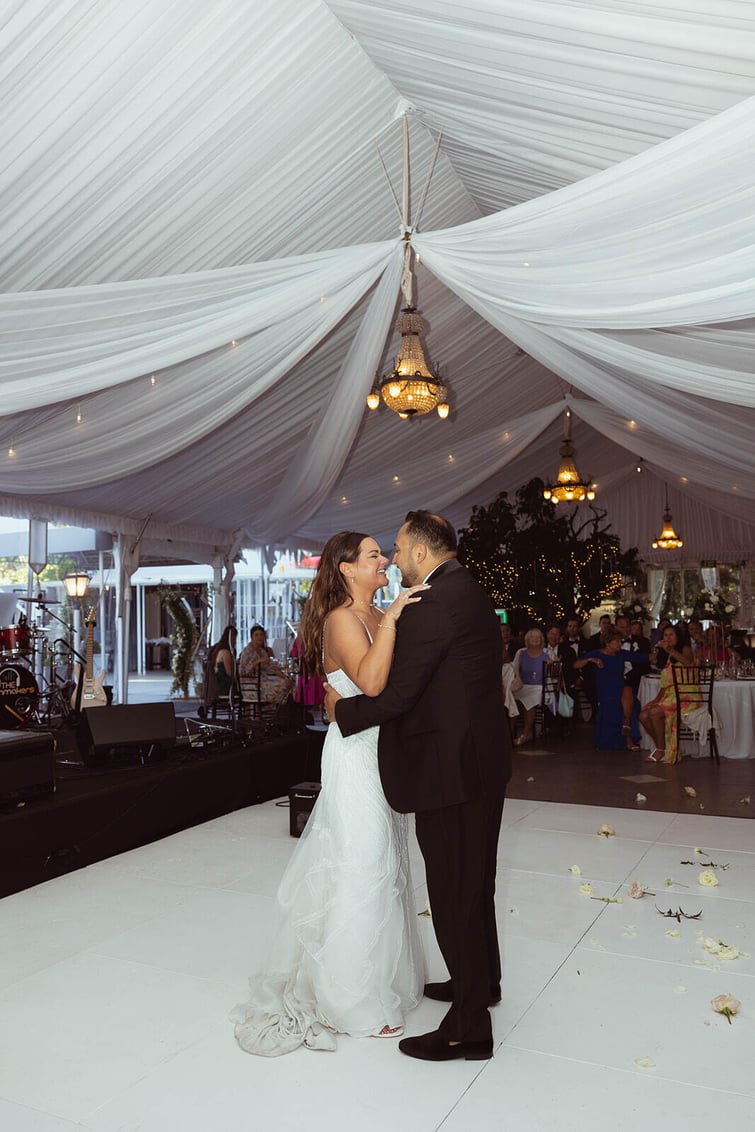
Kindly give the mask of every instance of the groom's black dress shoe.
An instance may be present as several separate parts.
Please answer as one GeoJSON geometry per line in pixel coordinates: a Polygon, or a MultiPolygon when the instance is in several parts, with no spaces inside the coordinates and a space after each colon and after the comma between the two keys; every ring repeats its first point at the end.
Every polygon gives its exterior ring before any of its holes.
{"type": "MultiPolygon", "coordinates": [[[[453,1002],[453,985],[451,979],[444,982],[437,982],[425,984],[424,989],[424,996],[433,1000],[437,1001],[450,1003],[453,1002]]],[[[500,987],[491,990],[489,1006],[493,1006],[498,1005],[501,1001],[501,996],[500,987]]]]}
{"type": "Polygon", "coordinates": [[[476,1060],[490,1059],[493,1054],[493,1040],[460,1042],[452,1045],[445,1036],[437,1030],[423,1035],[401,1039],[397,1045],[401,1052],[411,1057],[423,1060],[438,1062],[457,1059],[476,1060]]]}

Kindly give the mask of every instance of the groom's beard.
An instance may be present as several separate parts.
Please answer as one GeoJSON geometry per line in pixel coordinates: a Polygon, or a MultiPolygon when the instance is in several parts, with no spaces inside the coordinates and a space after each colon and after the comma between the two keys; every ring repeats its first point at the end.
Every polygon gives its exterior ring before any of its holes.
{"type": "Polygon", "coordinates": [[[403,588],[407,589],[414,585],[421,583],[424,577],[420,577],[418,573],[413,577],[409,570],[403,571],[402,569],[401,574],[401,584],[403,588]]]}

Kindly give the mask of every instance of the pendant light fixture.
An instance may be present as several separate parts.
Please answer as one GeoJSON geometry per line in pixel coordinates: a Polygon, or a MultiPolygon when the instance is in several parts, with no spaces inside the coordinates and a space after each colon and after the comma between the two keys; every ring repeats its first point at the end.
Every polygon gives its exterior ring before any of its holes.
{"type": "MultiPolygon", "coordinates": [[[[393,370],[388,374],[377,378],[366,399],[369,410],[376,410],[382,402],[402,419],[410,419],[427,414],[435,409],[442,420],[449,416],[448,391],[436,367],[433,371],[427,363],[420,335],[427,330],[427,324],[415,307],[413,298],[415,284],[411,238],[413,228],[410,224],[409,211],[409,141],[408,118],[403,114],[403,171],[404,185],[401,218],[404,235],[404,268],[401,284],[401,290],[405,303],[394,326],[401,339],[393,370]]],[[[415,224],[419,222],[419,212],[415,224]]]]}
{"type": "Polygon", "coordinates": [[[665,508],[663,513],[662,530],[657,539],[652,542],[652,549],[672,550],[683,548],[683,540],[677,536],[672,524],[672,516],[669,508],[667,483],[665,486],[665,508]]]}
{"type": "Polygon", "coordinates": [[[581,479],[574,461],[575,450],[571,440],[571,410],[566,408],[564,418],[564,441],[560,449],[561,461],[555,482],[544,489],[543,498],[555,504],[559,502],[571,502],[594,501],[596,493],[594,484],[581,479]]]}

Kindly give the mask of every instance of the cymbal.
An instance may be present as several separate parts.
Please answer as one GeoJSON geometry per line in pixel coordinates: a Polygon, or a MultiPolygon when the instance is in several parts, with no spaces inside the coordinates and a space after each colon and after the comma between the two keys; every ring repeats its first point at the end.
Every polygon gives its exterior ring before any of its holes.
{"type": "Polygon", "coordinates": [[[40,605],[59,605],[63,603],[57,601],[50,601],[44,598],[36,597],[17,597],[16,600],[21,602],[40,605]]]}

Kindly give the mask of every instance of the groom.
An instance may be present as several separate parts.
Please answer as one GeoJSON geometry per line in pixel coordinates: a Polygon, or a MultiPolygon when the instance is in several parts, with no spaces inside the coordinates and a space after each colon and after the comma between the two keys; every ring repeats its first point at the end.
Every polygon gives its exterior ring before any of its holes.
{"type": "Polygon", "coordinates": [[[425,996],[452,1004],[436,1032],[401,1040],[398,1048],[407,1055],[429,1061],[487,1059],[493,1055],[492,1026],[488,1006],[500,1001],[501,969],[494,908],[496,853],[506,784],[511,772],[511,744],[502,701],[500,627],[491,599],[456,558],[456,532],[446,519],[427,511],[411,511],[397,534],[393,562],[399,567],[405,588],[426,581],[430,587],[419,602],[406,607],[397,626],[397,639],[389,683],[377,697],[342,698],[329,689],[324,704],[345,737],[380,724],[378,755],[382,785],[389,804],[399,812],[416,812],[416,833],[424,859],[434,928],[451,980],[425,986],[425,996]]]}

